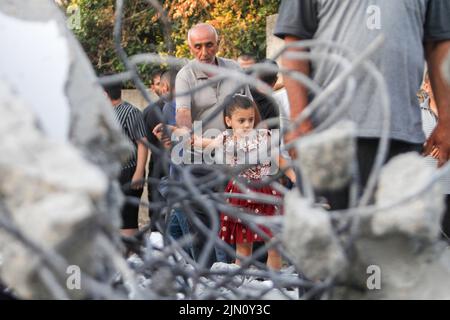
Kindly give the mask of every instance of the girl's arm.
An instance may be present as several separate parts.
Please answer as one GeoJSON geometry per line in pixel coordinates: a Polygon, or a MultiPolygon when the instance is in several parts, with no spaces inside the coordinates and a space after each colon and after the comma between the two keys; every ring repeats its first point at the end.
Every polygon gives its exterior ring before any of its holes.
{"type": "Polygon", "coordinates": [[[220,135],[216,138],[212,139],[213,138],[206,138],[199,136],[193,135],[193,145],[199,147],[204,148],[209,147],[214,148],[218,146],[222,143],[222,139],[223,139],[222,135],[220,135]]]}

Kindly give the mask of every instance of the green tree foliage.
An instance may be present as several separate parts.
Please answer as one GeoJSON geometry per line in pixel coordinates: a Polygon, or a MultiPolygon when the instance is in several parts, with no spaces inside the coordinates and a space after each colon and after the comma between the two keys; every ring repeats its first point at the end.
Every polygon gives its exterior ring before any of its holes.
{"type": "MultiPolygon", "coordinates": [[[[168,13],[172,29],[172,40],[175,45],[175,56],[180,57],[191,58],[186,41],[187,32],[192,25],[201,22],[207,22],[216,27],[220,35],[221,44],[219,54],[224,57],[235,58],[243,53],[254,54],[258,59],[265,57],[266,41],[266,17],[277,12],[280,0],[166,0],[161,2],[168,13]]],[[[69,6],[77,6],[81,13],[80,28],[74,31],[98,74],[124,71],[124,67],[117,56],[114,48],[113,39],[115,0],[72,0],[64,2],[64,10],[69,6]]],[[[156,11],[145,0],[126,0],[125,5],[121,43],[128,55],[149,52],[157,52],[161,54],[167,54],[167,49],[164,41],[162,24],[156,11]]],[[[141,65],[138,69],[147,83],[152,70],[159,66],[141,65]]]]}
{"type": "Polygon", "coordinates": [[[240,54],[245,53],[254,55],[258,59],[265,58],[266,42],[266,17],[277,12],[281,0],[173,0],[166,2],[165,7],[168,11],[170,16],[175,23],[173,31],[173,40],[176,45],[176,55],[180,57],[189,57],[189,50],[186,41],[187,32],[192,25],[201,22],[207,22],[213,25],[219,31],[221,42],[219,55],[230,58],[237,58],[240,54]]]}

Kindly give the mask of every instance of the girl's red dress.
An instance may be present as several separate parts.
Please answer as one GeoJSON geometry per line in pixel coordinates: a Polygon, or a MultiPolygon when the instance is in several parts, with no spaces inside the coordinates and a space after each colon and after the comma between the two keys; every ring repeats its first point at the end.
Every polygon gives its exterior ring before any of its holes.
{"type": "MultiPolygon", "coordinates": [[[[252,134],[244,139],[234,140],[231,133],[226,130],[223,134],[224,148],[228,163],[235,166],[238,162],[236,155],[236,150],[240,150],[241,154],[246,153],[258,152],[258,148],[267,147],[267,142],[270,136],[270,131],[261,129],[252,134]]],[[[220,219],[221,223],[219,237],[227,243],[246,243],[261,242],[265,240],[253,230],[239,219],[235,219],[225,213],[221,213],[220,219]]],[[[271,216],[281,214],[281,206],[263,203],[252,200],[233,198],[228,198],[229,204],[241,208],[246,213],[267,216],[271,216]]],[[[270,158],[246,170],[239,174],[240,180],[256,182],[260,181],[264,176],[268,176],[271,173],[270,158]]],[[[269,185],[265,185],[259,188],[249,187],[248,189],[254,192],[267,195],[281,197],[281,194],[269,185]]],[[[224,191],[228,193],[243,193],[240,189],[235,179],[231,179],[224,191]]],[[[272,237],[272,232],[266,227],[258,225],[262,231],[270,237],[272,237]]]]}

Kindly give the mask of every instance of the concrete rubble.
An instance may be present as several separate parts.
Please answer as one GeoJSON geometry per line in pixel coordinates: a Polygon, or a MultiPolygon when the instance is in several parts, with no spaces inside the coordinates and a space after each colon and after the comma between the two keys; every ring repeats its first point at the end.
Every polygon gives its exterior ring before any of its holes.
{"type": "MultiPolygon", "coordinates": [[[[5,80],[0,69],[0,177],[0,279],[20,297],[28,299],[54,298],[59,289],[69,298],[85,298],[87,293],[84,288],[71,291],[66,285],[67,274],[55,272],[43,256],[19,238],[26,238],[48,253],[57,253],[69,265],[75,265],[92,277],[105,268],[100,257],[104,253],[98,239],[106,234],[112,242],[117,241],[117,229],[120,225],[119,208],[123,198],[115,180],[120,168],[120,160],[125,158],[130,147],[113,118],[113,114],[87,58],[79,44],[67,29],[65,19],[53,1],[30,1],[2,0],[0,4],[0,12],[24,21],[55,21],[70,50],[70,72],[65,88],[70,107],[70,131],[67,143],[57,142],[46,136],[29,106],[17,93],[17,89],[5,80]],[[55,282],[49,284],[46,271],[56,275],[55,282]],[[5,230],[6,223],[15,230],[5,230]]],[[[448,245],[440,240],[440,221],[444,207],[443,195],[440,184],[427,185],[435,171],[427,167],[420,155],[406,154],[393,159],[382,169],[372,213],[355,210],[338,213],[361,218],[357,234],[350,235],[348,230],[338,233],[330,213],[301,197],[296,189],[286,193],[282,241],[297,270],[313,281],[335,279],[331,298],[336,299],[450,299],[450,251],[448,245]],[[354,235],[352,243],[347,242],[354,235]]],[[[316,190],[334,190],[344,186],[351,180],[355,149],[356,126],[351,122],[343,122],[329,129],[301,139],[297,146],[299,156],[297,164],[316,190]]],[[[281,292],[273,287],[273,280],[259,281],[253,278],[237,275],[228,282],[239,288],[239,293],[255,299],[298,298],[298,291],[293,290],[281,292]],[[260,292],[267,292],[262,298],[260,292]]],[[[150,278],[139,276],[140,290],[149,289],[160,296],[181,297],[170,267],[163,266],[150,278]]],[[[196,288],[196,297],[209,294],[209,289],[225,276],[218,275],[204,279],[196,288]]],[[[240,268],[236,265],[216,264],[211,271],[232,272],[240,268]]],[[[129,268],[137,270],[145,264],[138,259],[129,259],[129,268]]],[[[450,54],[443,67],[445,77],[450,81],[450,54]]],[[[223,297],[236,298],[235,292],[221,286],[223,297]]],[[[28,74],[37,82],[42,80],[39,74],[28,74]]],[[[141,296],[138,290],[129,294],[132,298],[141,296]]],[[[192,266],[186,265],[190,272],[195,272],[192,266]]],[[[118,271],[111,267],[112,275],[118,271]]]]}
{"type": "Polygon", "coordinates": [[[344,255],[342,247],[348,239],[348,233],[335,236],[331,223],[330,213],[310,206],[307,201],[293,191],[288,194],[285,200],[286,211],[283,235],[283,243],[287,247],[298,267],[309,278],[313,280],[335,277],[335,285],[332,295],[332,299],[450,299],[450,251],[448,245],[439,239],[440,220],[443,209],[443,195],[439,183],[426,188],[435,170],[428,168],[420,154],[405,154],[391,160],[382,171],[374,209],[383,208],[369,216],[361,216],[359,230],[348,253],[344,255]],[[419,195],[408,201],[400,201],[409,195],[413,195],[420,191],[419,195]],[[386,206],[398,204],[386,210],[386,206]]]}
{"type": "MultiPolygon", "coordinates": [[[[227,282],[228,286],[232,285],[237,290],[232,290],[222,287],[219,290],[222,297],[231,300],[242,299],[242,297],[253,300],[257,299],[270,300],[275,300],[298,299],[298,288],[293,288],[289,289],[284,288],[280,290],[275,286],[273,281],[269,279],[269,280],[258,279],[252,276],[237,275],[230,278],[227,282]],[[266,292],[262,297],[260,292],[266,292]]],[[[204,283],[198,286],[196,293],[199,298],[205,297],[209,294],[211,289],[217,281],[223,281],[226,276],[218,275],[213,276],[214,282],[209,279],[203,279],[204,283]]],[[[219,262],[214,264],[211,269],[216,272],[235,272],[240,269],[240,266],[233,264],[228,264],[219,262]]],[[[281,273],[289,272],[289,276],[293,276],[291,272],[287,270],[281,270],[281,273]]]]}
{"type": "Polygon", "coordinates": [[[426,159],[415,153],[409,153],[398,156],[392,160],[383,168],[376,194],[376,205],[382,207],[388,207],[397,203],[401,203],[389,209],[377,211],[372,220],[372,230],[375,235],[380,236],[391,233],[400,233],[412,237],[419,238],[430,241],[436,240],[440,233],[440,223],[445,207],[443,191],[440,183],[435,183],[430,187],[422,190],[430,180],[433,174],[436,170],[426,165],[426,159]],[[402,199],[415,194],[419,194],[410,200],[402,203],[402,199]]]}
{"type": "MultiPolygon", "coordinates": [[[[70,131],[67,143],[61,143],[49,138],[42,130],[36,116],[25,102],[16,94],[17,89],[8,83],[0,69],[0,108],[2,115],[0,119],[0,131],[3,137],[0,141],[0,196],[2,221],[8,221],[18,231],[45,251],[59,253],[68,265],[78,265],[84,274],[95,275],[102,252],[96,244],[100,227],[112,237],[117,237],[117,229],[120,224],[119,208],[123,198],[115,180],[120,169],[120,160],[127,156],[130,147],[116,123],[109,103],[104,95],[90,64],[78,42],[66,27],[65,17],[52,1],[7,1],[0,1],[0,13],[19,19],[25,23],[33,21],[55,21],[60,33],[67,41],[70,51],[70,70],[65,88],[70,106],[70,131]]],[[[41,257],[4,229],[0,226],[0,254],[2,261],[0,268],[0,279],[21,298],[49,298],[54,297],[42,279],[44,265],[41,257]]],[[[87,293],[82,290],[66,290],[67,297],[82,297],[87,293]]],[[[57,282],[65,291],[67,274],[58,274],[57,282]]],[[[36,82],[42,81],[42,74],[26,74],[36,82]]]]}
{"type": "MultiPolygon", "coordinates": [[[[48,140],[37,128],[32,114],[28,112],[27,107],[1,83],[0,88],[0,105],[2,109],[2,117],[0,121],[0,132],[4,137],[0,143],[0,173],[2,177],[0,184],[0,191],[2,203],[12,215],[2,212],[26,237],[49,250],[57,251],[72,264],[85,267],[86,263],[80,249],[89,249],[95,236],[96,203],[106,194],[108,185],[106,177],[100,170],[83,158],[81,153],[72,146],[59,144],[48,140]],[[13,127],[15,134],[10,134],[13,127]]],[[[1,278],[16,290],[19,295],[26,298],[45,297],[47,293],[36,278],[42,266],[42,261],[32,252],[8,233],[0,228],[0,251],[4,260],[1,270],[1,278]]]]}
{"type": "Polygon", "coordinates": [[[350,181],[355,150],[355,140],[356,126],[351,122],[347,121],[343,121],[324,131],[300,138],[296,146],[298,157],[297,162],[302,172],[307,176],[308,180],[316,190],[332,190],[340,188],[344,186],[350,181]]]}
{"type": "Polygon", "coordinates": [[[283,242],[291,256],[298,269],[302,271],[308,279],[323,279],[329,276],[338,275],[347,265],[346,258],[342,248],[337,238],[334,233],[328,213],[323,208],[314,208],[304,199],[300,197],[297,190],[291,190],[285,197],[285,213],[282,238],[283,242]]]}
{"type": "Polygon", "coordinates": [[[367,277],[369,277],[368,266],[377,266],[381,273],[380,289],[367,290],[364,298],[377,299],[450,299],[450,252],[446,243],[440,240],[440,225],[443,211],[445,207],[442,186],[438,183],[427,186],[436,170],[429,167],[419,154],[409,153],[394,158],[384,167],[381,173],[375,206],[383,209],[375,212],[369,221],[372,231],[362,235],[356,243],[356,250],[359,264],[366,266],[367,277]],[[414,197],[406,201],[401,200],[414,195],[414,197]],[[389,210],[384,208],[395,204],[389,210]]]}

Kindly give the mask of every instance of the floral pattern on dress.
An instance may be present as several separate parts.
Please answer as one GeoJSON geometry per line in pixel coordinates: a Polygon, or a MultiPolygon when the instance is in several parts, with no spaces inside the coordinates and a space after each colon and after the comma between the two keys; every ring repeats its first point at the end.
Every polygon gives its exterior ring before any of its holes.
{"type": "Polygon", "coordinates": [[[266,159],[259,159],[261,148],[266,148],[265,151],[269,150],[270,131],[265,129],[257,129],[259,130],[254,130],[248,135],[240,137],[236,140],[236,138],[233,134],[232,130],[223,131],[222,136],[224,145],[224,149],[228,165],[235,166],[249,164],[254,164],[256,165],[244,170],[238,176],[248,179],[259,180],[270,174],[271,163],[269,155],[266,159]],[[253,162],[245,161],[252,158],[253,162]]]}

